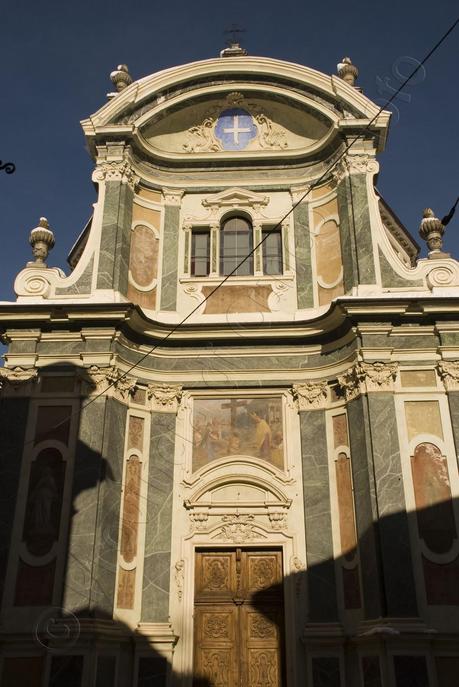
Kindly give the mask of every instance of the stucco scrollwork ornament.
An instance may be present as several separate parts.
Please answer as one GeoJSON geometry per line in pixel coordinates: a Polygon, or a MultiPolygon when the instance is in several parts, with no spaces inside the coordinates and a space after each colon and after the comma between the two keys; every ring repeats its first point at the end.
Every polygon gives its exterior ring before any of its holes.
{"type": "Polygon", "coordinates": [[[285,530],[287,527],[287,516],[286,512],[282,511],[269,511],[268,516],[271,526],[272,530],[285,530]]]}
{"type": "Polygon", "coordinates": [[[29,382],[34,382],[37,380],[38,372],[36,368],[23,368],[19,366],[12,368],[0,368],[0,390],[4,387],[8,386],[15,390],[28,383],[29,382]]]}
{"type": "Polygon", "coordinates": [[[273,149],[282,150],[288,147],[285,131],[278,127],[265,110],[257,103],[246,100],[244,94],[237,92],[231,92],[221,101],[206,111],[200,124],[191,127],[187,133],[187,142],[183,144],[183,150],[188,153],[217,152],[223,152],[225,149],[216,134],[216,126],[220,115],[229,109],[241,109],[247,114],[252,117],[256,127],[256,135],[253,140],[260,149],[273,149]]]}
{"type": "Polygon", "coordinates": [[[184,573],[185,561],[183,559],[176,561],[175,566],[175,581],[177,592],[177,596],[180,603],[183,597],[184,577],[184,573]]]}
{"type": "Polygon", "coordinates": [[[393,384],[397,375],[398,367],[398,363],[390,363],[378,361],[373,363],[360,363],[357,367],[357,373],[362,382],[365,384],[365,391],[389,391],[393,389],[393,384]]]}
{"type": "Polygon", "coordinates": [[[459,269],[455,260],[447,259],[446,254],[441,254],[445,259],[437,263],[429,263],[433,267],[426,274],[426,278],[427,284],[430,289],[459,288],[459,269]]]}
{"type": "Polygon", "coordinates": [[[176,413],[182,396],[182,387],[177,385],[155,384],[149,384],[147,391],[147,395],[152,404],[152,410],[156,412],[172,412],[176,413]]]}
{"type": "Polygon", "coordinates": [[[257,538],[257,534],[254,530],[254,515],[250,514],[245,515],[241,514],[236,514],[234,515],[227,515],[222,517],[222,521],[224,524],[221,528],[219,535],[219,538],[229,542],[246,542],[257,538]]]}
{"type": "Polygon", "coordinates": [[[326,407],[328,399],[328,386],[326,381],[322,381],[318,382],[312,382],[301,384],[294,384],[292,390],[292,394],[297,407],[298,411],[305,411],[323,408],[326,407]]]}
{"type": "Polygon", "coordinates": [[[301,595],[303,579],[304,575],[305,567],[301,560],[298,556],[295,555],[290,558],[290,565],[291,571],[295,576],[295,588],[297,599],[301,595]]]}
{"type": "Polygon", "coordinates": [[[459,360],[455,360],[453,361],[443,361],[439,362],[438,367],[438,371],[441,378],[445,386],[448,391],[459,391],[459,360]]]}
{"type": "Polygon", "coordinates": [[[209,516],[207,512],[190,512],[189,516],[191,523],[191,531],[204,531],[207,529],[209,516]]]}

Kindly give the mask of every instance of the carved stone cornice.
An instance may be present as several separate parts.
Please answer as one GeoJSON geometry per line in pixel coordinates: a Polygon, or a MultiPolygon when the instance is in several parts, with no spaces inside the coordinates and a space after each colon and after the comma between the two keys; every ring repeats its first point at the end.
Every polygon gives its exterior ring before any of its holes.
{"type": "Polygon", "coordinates": [[[133,191],[139,182],[139,178],[135,173],[131,165],[130,161],[125,158],[124,159],[113,161],[108,161],[104,160],[98,163],[92,175],[93,180],[97,182],[106,181],[117,181],[128,185],[133,191]]]}
{"type": "Polygon", "coordinates": [[[130,397],[135,391],[137,380],[131,377],[124,375],[120,370],[113,366],[107,367],[101,367],[94,365],[88,368],[83,368],[80,372],[80,377],[86,385],[85,392],[92,396],[104,393],[117,399],[125,403],[129,402],[130,397]]]}
{"type": "Polygon", "coordinates": [[[38,372],[37,368],[23,368],[18,366],[13,368],[0,368],[0,390],[9,387],[16,390],[30,382],[34,382],[37,380],[38,372]]]}
{"type": "Polygon", "coordinates": [[[372,363],[360,362],[356,364],[348,370],[342,375],[338,377],[338,383],[344,392],[346,400],[349,401],[359,396],[360,394],[370,392],[393,391],[394,387],[394,383],[398,369],[398,364],[378,361],[372,363]]]}
{"type": "Polygon", "coordinates": [[[455,360],[453,361],[443,361],[439,362],[438,367],[438,372],[447,391],[459,391],[459,360],[455,360]]]}
{"type": "Polygon", "coordinates": [[[330,174],[333,179],[337,185],[348,175],[348,168],[344,158],[340,158],[335,165],[331,170],[330,174]]]}
{"type": "Polygon", "coordinates": [[[179,404],[182,396],[182,387],[178,385],[154,384],[149,384],[147,391],[148,398],[152,403],[152,410],[156,412],[170,412],[177,413],[179,404]]]}
{"type": "Polygon", "coordinates": [[[326,381],[320,381],[318,382],[311,382],[300,384],[294,384],[292,388],[292,393],[295,404],[299,412],[320,409],[326,407],[328,402],[328,386],[326,381]]]}

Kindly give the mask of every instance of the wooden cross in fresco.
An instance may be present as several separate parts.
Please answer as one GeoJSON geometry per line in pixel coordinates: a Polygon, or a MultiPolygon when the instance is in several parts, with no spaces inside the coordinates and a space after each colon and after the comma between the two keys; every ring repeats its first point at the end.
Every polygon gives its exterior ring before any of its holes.
{"type": "Polygon", "coordinates": [[[230,408],[231,425],[232,429],[236,424],[236,420],[237,408],[244,407],[248,405],[248,401],[244,401],[235,399],[231,399],[228,403],[222,403],[221,408],[224,409],[230,408]]]}

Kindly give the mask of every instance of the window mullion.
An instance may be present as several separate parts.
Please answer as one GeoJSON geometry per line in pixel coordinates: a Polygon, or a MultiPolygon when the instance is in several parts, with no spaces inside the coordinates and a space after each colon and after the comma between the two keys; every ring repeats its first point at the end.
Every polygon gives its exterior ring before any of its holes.
{"type": "Polygon", "coordinates": [[[254,246],[258,246],[254,252],[254,275],[259,276],[263,275],[263,264],[262,257],[263,245],[259,245],[262,239],[262,231],[261,224],[262,223],[258,222],[253,224],[253,236],[254,246]]]}

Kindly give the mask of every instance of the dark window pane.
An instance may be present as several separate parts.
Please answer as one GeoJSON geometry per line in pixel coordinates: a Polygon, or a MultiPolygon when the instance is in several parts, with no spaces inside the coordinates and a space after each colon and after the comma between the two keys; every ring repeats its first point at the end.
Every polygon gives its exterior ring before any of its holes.
{"type": "Polygon", "coordinates": [[[426,660],[424,656],[406,656],[400,655],[394,657],[394,667],[397,687],[429,687],[429,683],[427,669],[426,660]]]}
{"type": "Polygon", "coordinates": [[[269,231],[263,231],[263,239],[265,239],[262,244],[263,260],[263,272],[267,275],[271,275],[282,274],[282,236],[280,230],[275,230],[269,231]]]}
{"type": "Polygon", "coordinates": [[[71,655],[63,656],[53,656],[51,664],[51,671],[49,683],[49,687],[81,687],[81,683],[83,667],[83,656],[71,655]]]}
{"type": "MultiPolygon", "coordinates": [[[[233,217],[225,222],[222,226],[220,239],[221,261],[221,274],[226,275],[231,274],[241,262],[245,258],[251,253],[253,245],[252,236],[252,226],[248,221],[240,217],[233,217]]],[[[234,274],[238,276],[245,276],[253,274],[253,257],[251,254],[238,269],[234,274]]]]}
{"type": "Polygon", "coordinates": [[[341,687],[339,660],[337,657],[327,656],[321,657],[312,657],[313,687],[341,687]]]}
{"type": "Polygon", "coordinates": [[[210,269],[210,233],[207,231],[193,231],[192,234],[191,257],[191,275],[196,276],[208,276],[210,269]]]}

